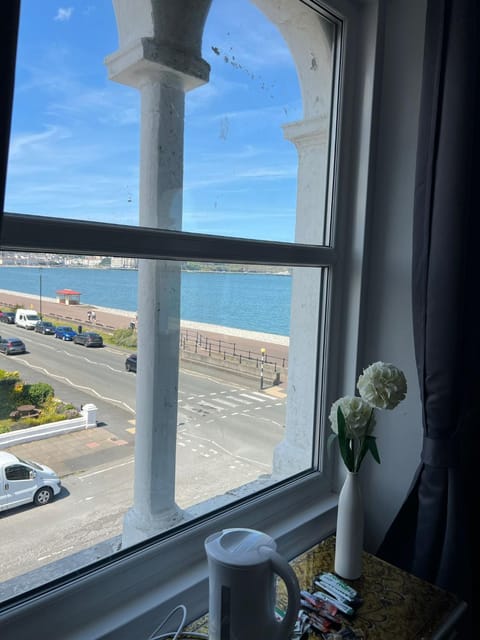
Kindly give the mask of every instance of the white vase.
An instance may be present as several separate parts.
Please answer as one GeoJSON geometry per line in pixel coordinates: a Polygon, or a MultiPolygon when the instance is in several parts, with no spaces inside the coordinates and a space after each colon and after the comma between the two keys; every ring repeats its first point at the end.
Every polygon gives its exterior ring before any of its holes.
{"type": "Polygon", "coordinates": [[[358,579],[362,573],[362,557],[364,533],[364,520],[363,503],[358,472],[348,472],[345,481],[340,493],[338,503],[334,569],[336,574],[346,579],[358,579]]]}

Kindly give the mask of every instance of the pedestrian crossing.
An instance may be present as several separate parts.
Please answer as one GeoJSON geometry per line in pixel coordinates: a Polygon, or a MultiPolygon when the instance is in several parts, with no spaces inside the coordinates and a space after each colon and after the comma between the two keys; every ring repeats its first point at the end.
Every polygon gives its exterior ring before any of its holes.
{"type": "MultiPolygon", "coordinates": [[[[286,395],[278,392],[274,395],[242,388],[233,388],[224,391],[207,393],[187,393],[179,390],[178,409],[178,418],[179,424],[184,424],[199,420],[206,420],[210,422],[214,419],[225,419],[231,416],[247,417],[258,411],[280,407],[285,407],[286,401],[286,395]]],[[[193,426],[200,426],[199,422],[193,426]]],[[[134,432],[134,428],[127,431],[134,432]]]]}
{"type": "Polygon", "coordinates": [[[263,408],[268,409],[274,407],[281,407],[286,403],[284,398],[272,397],[264,393],[243,389],[234,388],[220,392],[212,392],[208,394],[195,394],[189,393],[186,398],[182,398],[182,391],[179,392],[179,412],[185,416],[186,420],[181,420],[181,422],[189,421],[187,416],[204,417],[211,415],[223,418],[233,415],[247,414],[253,411],[257,411],[263,408]]]}

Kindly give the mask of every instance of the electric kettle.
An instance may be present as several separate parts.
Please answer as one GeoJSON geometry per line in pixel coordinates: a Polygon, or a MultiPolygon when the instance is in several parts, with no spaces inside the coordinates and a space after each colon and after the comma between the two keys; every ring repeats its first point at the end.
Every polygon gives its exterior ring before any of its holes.
{"type": "Polygon", "coordinates": [[[277,553],[275,541],[266,534],[252,529],[232,528],[215,533],[206,538],[204,543],[208,561],[209,575],[209,640],[289,640],[294,627],[300,604],[300,592],[297,577],[287,561],[277,553]],[[275,613],[277,575],[284,581],[288,596],[288,606],[283,619],[278,619],[275,613]]]}

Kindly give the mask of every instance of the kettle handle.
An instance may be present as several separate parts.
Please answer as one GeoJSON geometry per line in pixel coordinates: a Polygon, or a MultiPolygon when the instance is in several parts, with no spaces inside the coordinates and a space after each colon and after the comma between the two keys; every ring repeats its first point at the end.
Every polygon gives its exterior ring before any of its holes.
{"type": "Polygon", "coordinates": [[[272,549],[268,549],[268,553],[274,570],[284,581],[287,589],[288,600],[287,609],[284,617],[281,622],[275,622],[278,627],[278,634],[271,640],[283,640],[289,638],[296,622],[300,605],[300,590],[297,576],[285,558],[272,549]]]}

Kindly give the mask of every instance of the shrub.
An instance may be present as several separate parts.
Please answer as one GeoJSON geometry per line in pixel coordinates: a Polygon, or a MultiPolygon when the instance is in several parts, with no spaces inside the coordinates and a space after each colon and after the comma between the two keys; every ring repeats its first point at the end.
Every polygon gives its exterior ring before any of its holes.
{"type": "Polygon", "coordinates": [[[18,394],[16,394],[16,389],[20,381],[20,374],[17,372],[8,372],[4,370],[0,370],[0,420],[8,417],[11,411],[15,409],[17,405],[18,394]]]}
{"type": "Polygon", "coordinates": [[[32,384],[25,385],[24,390],[24,397],[27,402],[36,406],[40,406],[44,404],[46,400],[54,396],[54,390],[52,386],[46,383],[40,382],[32,384]]]}
{"type": "Polygon", "coordinates": [[[118,329],[114,331],[112,337],[111,341],[116,345],[126,347],[132,350],[137,348],[137,337],[136,333],[133,329],[129,328],[125,328],[123,329],[118,329]]]}

